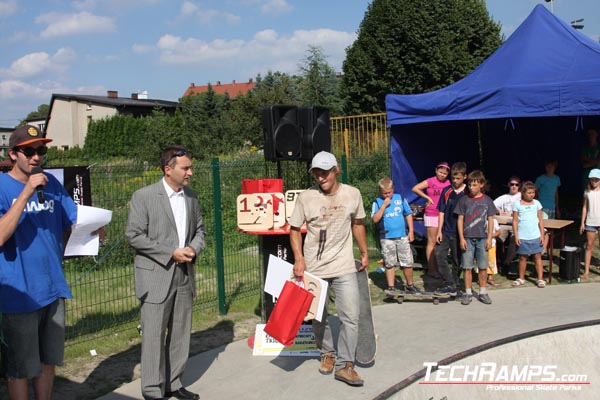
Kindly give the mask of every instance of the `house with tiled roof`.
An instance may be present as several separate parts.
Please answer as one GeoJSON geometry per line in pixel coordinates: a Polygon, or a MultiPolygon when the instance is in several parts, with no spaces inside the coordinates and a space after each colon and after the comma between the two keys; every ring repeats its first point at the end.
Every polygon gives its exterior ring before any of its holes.
{"type": "Polygon", "coordinates": [[[139,93],[134,93],[129,97],[119,97],[118,91],[109,90],[106,96],[92,95],[60,94],[53,94],[50,103],[49,113],[45,125],[45,136],[54,140],[48,146],[66,149],[77,147],[83,148],[88,127],[92,121],[119,115],[129,115],[140,117],[152,115],[154,109],[159,109],[170,115],[174,115],[176,110],[181,104],[177,102],[155,99],[149,99],[146,91],[139,93]]]}
{"type": "MultiPolygon", "coordinates": [[[[230,98],[234,98],[240,95],[245,95],[249,91],[253,89],[256,85],[252,78],[247,82],[243,82],[239,83],[234,80],[229,84],[222,84],[219,80],[214,84],[210,84],[210,85],[215,93],[223,95],[227,93],[230,98]]],[[[207,92],[209,85],[197,86],[192,82],[183,95],[183,97],[201,93],[207,92]]]]}

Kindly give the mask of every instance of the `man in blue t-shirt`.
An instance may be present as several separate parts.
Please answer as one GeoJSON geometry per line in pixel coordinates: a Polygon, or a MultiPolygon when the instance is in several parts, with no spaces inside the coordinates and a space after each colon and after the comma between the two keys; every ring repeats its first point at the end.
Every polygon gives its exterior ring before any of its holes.
{"type": "Polygon", "coordinates": [[[64,350],[65,314],[64,299],[72,297],[62,269],[63,233],[70,230],[72,225],[76,223],[77,210],[76,205],[56,178],[40,171],[47,148],[45,144],[52,140],[43,137],[40,131],[34,126],[26,125],[16,129],[10,136],[8,153],[12,164],[11,172],[0,174],[0,274],[0,310],[2,314],[1,326],[3,339],[3,355],[6,367],[9,398],[28,398],[28,379],[32,378],[36,399],[51,399],[56,364],[62,366],[64,350]]]}
{"type": "Polygon", "coordinates": [[[549,160],[545,162],[545,169],[546,173],[537,177],[535,183],[537,190],[537,197],[543,208],[542,211],[547,214],[547,218],[551,219],[560,218],[559,198],[558,189],[561,185],[561,181],[558,175],[555,174],[558,163],[556,160],[549,160]]]}

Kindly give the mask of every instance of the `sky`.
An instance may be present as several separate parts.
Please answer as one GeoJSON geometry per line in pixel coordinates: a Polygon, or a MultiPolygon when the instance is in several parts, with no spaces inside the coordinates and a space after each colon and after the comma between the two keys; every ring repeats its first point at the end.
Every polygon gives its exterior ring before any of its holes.
{"type": "MultiPolygon", "coordinates": [[[[49,104],[53,93],[91,95],[105,95],[108,90],[116,90],[122,98],[146,90],[149,98],[177,101],[192,82],[196,84],[244,82],[274,70],[294,74],[306,56],[309,45],[320,46],[330,65],[340,72],[346,48],[353,42],[370,0],[0,0],[0,127],[13,127],[41,104],[49,104]]],[[[597,40],[600,36],[600,0],[554,0],[552,4],[555,15],[568,22],[581,18],[585,18],[583,33],[597,40]]],[[[528,15],[537,3],[542,3],[550,10],[552,5],[542,0],[485,0],[491,17],[502,24],[502,32],[507,38],[528,15]]]]}

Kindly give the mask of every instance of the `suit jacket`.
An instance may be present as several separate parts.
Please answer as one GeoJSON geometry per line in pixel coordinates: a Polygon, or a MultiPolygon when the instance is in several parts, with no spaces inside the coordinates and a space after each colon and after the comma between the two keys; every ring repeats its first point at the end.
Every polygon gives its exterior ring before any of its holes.
{"type": "MultiPolygon", "coordinates": [[[[153,303],[161,303],[165,300],[174,275],[176,263],[172,258],[173,251],[180,246],[174,217],[162,179],[156,183],[137,190],[133,195],[130,204],[130,210],[125,234],[130,244],[136,251],[134,262],[135,270],[135,286],[136,296],[143,301],[153,303]]],[[[187,215],[187,222],[185,246],[189,246],[195,249],[197,255],[203,250],[205,246],[203,221],[196,193],[184,186],[184,193],[187,215]]],[[[194,260],[186,265],[193,292],[195,296],[194,260]]]]}

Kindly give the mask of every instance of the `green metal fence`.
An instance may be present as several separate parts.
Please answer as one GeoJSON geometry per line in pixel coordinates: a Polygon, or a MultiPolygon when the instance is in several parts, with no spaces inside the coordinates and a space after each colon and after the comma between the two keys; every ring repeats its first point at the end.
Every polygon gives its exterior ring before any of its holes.
{"type": "MultiPolygon", "coordinates": [[[[206,230],[206,249],[199,257],[196,268],[197,297],[193,307],[223,314],[227,312],[229,304],[237,299],[257,296],[261,289],[261,263],[257,236],[238,232],[236,222],[236,198],[241,192],[241,179],[284,178],[284,190],[307,188],[311,183],[306,162],[288,161],[278,163],[265,161],[260,153],[242,160],[229,161],[214,159],[209,162],[195,162],[190,187],[198,193],[206,230]]],[[[81,343],[120,329],[133,329],[139,319],[139,302],[134,293],[133,253],[124,236],[128,211],[128,203],[134,191],[161,178],[160,168],[143,163],[131,163],[90,166],[93,206],[113,210],[113,219],[106,228],[107,238],[97,257],[76,257],[65,260],[65,272],[73,293],[73,299],[67,302],[67,345],[81,343]]],[[[348,166],[343,156],[346,180],[362,190],[366,210],[369,215],[371,201],[377,194],[377,180],[389,172],[386,154],[352,158],[348,166]]],[[[369,235],[370,247],[376,251],[373,236],[369,235]]]]}

